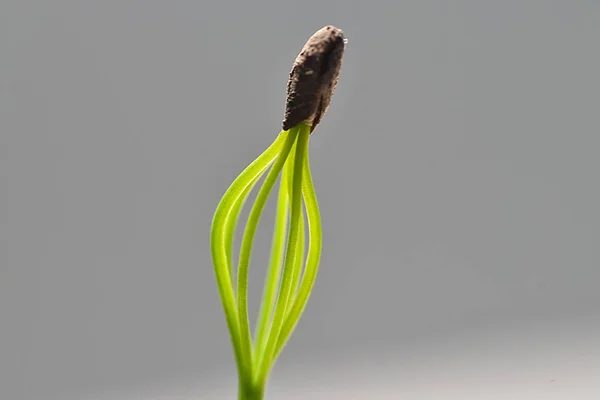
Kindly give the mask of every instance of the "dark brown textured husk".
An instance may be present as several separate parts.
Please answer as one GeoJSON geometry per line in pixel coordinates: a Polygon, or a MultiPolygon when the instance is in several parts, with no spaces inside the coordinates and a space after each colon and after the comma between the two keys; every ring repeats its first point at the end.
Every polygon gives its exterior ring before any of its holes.
{"type": "Polygon", "coordinates": [[[290,73],[287,88],[287,98],[284,118],[282,126],[285,131],[301,123],[305,123],[311,126],[311,134],[321,120],[328,109],[338,81],[345,45],[344,33],[339,29],[330,25],[322,28],[310,37],[297,57],[290,73]]]}

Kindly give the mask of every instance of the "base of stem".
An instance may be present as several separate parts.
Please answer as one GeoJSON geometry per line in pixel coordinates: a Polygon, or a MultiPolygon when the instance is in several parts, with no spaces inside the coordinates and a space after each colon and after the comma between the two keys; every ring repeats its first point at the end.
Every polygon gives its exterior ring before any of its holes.
{"type": "Polygon", "coordinates": [[[257,386],[259,385],[253,385],[244,383],[240,383],[238,391],[238,400],[263,400],[264,396],[264,385],[257,386]]]}

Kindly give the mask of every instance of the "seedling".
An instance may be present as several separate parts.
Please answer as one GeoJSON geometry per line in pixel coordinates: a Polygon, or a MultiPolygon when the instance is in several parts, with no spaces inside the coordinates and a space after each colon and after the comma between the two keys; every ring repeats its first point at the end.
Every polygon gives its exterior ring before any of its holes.
{"type": "Polygon", "coordinates": [[[216,279],[234,350],[239,382],[238,400],[262,400],[268,376],[275,362],[296,326],[305,308],[317,275],[322,247],[321,217],[311,175],[308,150],[309,138],[328,108],[337,83],[346,41],[341,30],[332,26],[326,26],[309,38],[296,59],[288,79],[286,108],[281,132],[268,148],[245,168],[226,191],[215,211],[211,229],[211,249],[216,279]],[[258,320],[253,337],[250,331],[248,308],[248,276],[254,236],[264,207],[273,188],[281,174],[271,252],[258,320]],[[233,265],[233,242],[239,215],[249,194],[261,177],[266,175],[249,214],[242,239],[235,276],[233,265]],[[308,223],[308,237],[305,233],[303,203],[308,223]],[[236,289],[232,286],[236,279],[236,289]]]}

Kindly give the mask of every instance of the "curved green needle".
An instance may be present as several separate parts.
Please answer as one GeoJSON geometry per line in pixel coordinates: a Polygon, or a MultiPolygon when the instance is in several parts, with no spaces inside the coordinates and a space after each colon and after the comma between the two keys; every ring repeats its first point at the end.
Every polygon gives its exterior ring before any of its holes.
{"type": "Polygon", "coordinates": [[[231,263],[233,238],[235,231],[235,225],[244,201],[252,187],[280,152],[284,141],[287,137],[287,132],[283,131],[277,139],[242,172],[234,181],[223,196],[216,209],[211,226],[211,251],[216,279],[234,350],[237,365],[240,374],[248,375],[249,371],[242,370],[243,362],[240,339],[239,325],[235,303],[235,296],[232,281],[232,267],[231,263]]]}
{"type": "MultiPolygon", "coordinates": [[[[292,267],[292,274],[291,283],[292,291],[286,307],[286,316],[290,309],[289,305],[293,301],[297,294],[298,287],[302,276],[305,247],[304,215],[304,214],[302,205],[301,208],[299,218],[299,226],[298,249],[292,267]]],[[[291,154],[288,159],[283,175],[288,183],[288,188],[289,196],[292,196],[293,189],[292,185],[293,179],[295,155],[291,154]]]]}
{"type": "Polygon", "coordinates": [[[261,214],[271,191],[284,165],[297,137],[298,128],[292,128],[289,133],[273,165],[268,173],[258,194],[249,215],[243,237],[240,252],[237,276],[237,309],[240,327],[240,343],[242,347],[241,351],[248,368],[250,370],[253,357],[248,311],[248,296],[247,292],[248,286],[248,274],[254,236],[259,223],[261,214]]]}
{"type": "MultiPolygon", "coordinates": [[[[269,326],[277,293],[283,258],[285,251],[286,237],[289,212],[289,199],[287,183],[287,177],[285,170],[289,162],[289,156],[281,179],[279,190],[272,242],[271,254],[267,271],[255,334],[255,341],[254,354],[260,354],[263,352],[267,337],[266,333],[269,326]]],[[[254,366],[256,369],[256,362],[254,366]]]]}
{"type": "Polygon", "coordinates": [[[216,278],[234,350],[240,385],[239,399],[247,400],[262,399],[266,379],[274,363],[298,322],[310,295],[317,273],[322,244],[321,222],[308,159],[308,142],[312,127],[305,124],[300,124],[288,131],[282,131],[275,141],[235,179],[219,203],[215,212],[211,229],[211,248],[216,278]],[[280,174],[281,176],[271,253],[254,341],[251,336],[248,312],[248,280],[253,242],[263,209],[280,174]],[[237,291],[234,287],[233,242],[240,213],[249,194],[266,172],[265,178],[248,216],[241,243],[236,277],[237,291]],[[308,238],[305,237],[304,210],[308,221],[308,238]],[[308,253],[305,261],[305,247],[308,240],[308,253]]]}
{"type": "Polygon", "coordinates": [[[302,207],[302,179],[303,167],[307,150],[310,131],[310,126],[303,124],[298,124],[298,137],[296,147],[292,181],[291,212],[290,223],[290,227],[284,265],[279,292],[270,329],[268,335],[263,353],[258,355],[258,362],[255,383],[263,386],[270,369],[275,352],[280,332],[283,324],[292,288],[292,281],[294,273],[293,268],[297,256],[300,228],[300,223],[302,207]]]}
{"type": "MultiPolygon", "coordinates": [[[[280,183],[272,244],[271,256],[266,278],[257,327],[255,335],[255,354],[262,354],[265,346],[274,306],[278,288],[283,258],[285,250],[287,228],[289,212],[289,203],[292,193],[291,177],[293,176],[294,154],[296,143],[294,146],[285,164],[280,183]]],[[[296,254],[296,258],[293,269],[294,273],[292,283],[292,289],[294,296],[298,287],[302,271],[302,266],[304,255],[305,242],[304,223],[304,214],[301,215],[299,229],[299,242],[298,246],[300,250],[296,254]]],[[[259,364],[255,363],[256,368],[259,364]]],[[[254,361],[258,361],[255,357],[254,361]]]]}
{"type": "Polygon", "coordinates": [[[292,305],[286,317],[280,334],[278,340],[277,347],[274,359],[278,356],[298,322],[305,307],[315,282],[318,270],[322,248],[322,230],[320,212],[310,170],[309,158],[307,155],[303,167],[302,188],[305,204],[309,228],[309,246],[305,269],[297,296],[292,305]]]}
{"type": "MultiPolygon", "coordinates": [[[[236,230],[235,229],[242,209],[249,194],[256,184],[256,183],[268,168],[271,163],[270,163],[254,177],[252,179],[247,187],[242,192],[239,197],[233,205],[231,211],[231,217],[227,220],[226,233],[227,233],[226,244],[229,256],[229,260],[233,260],[233,242],[236,230]]],[[[233,267],[229,266],[229,269],[232,282],[235,280],[233,267]]]]}

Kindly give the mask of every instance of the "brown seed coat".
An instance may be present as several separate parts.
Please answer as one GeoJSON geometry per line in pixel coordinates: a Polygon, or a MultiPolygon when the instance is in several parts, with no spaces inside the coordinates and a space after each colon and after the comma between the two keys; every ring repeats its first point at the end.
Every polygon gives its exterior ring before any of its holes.
{"type": "Polygon", "coordinates": [[[283,123],[283,130],[288,130],[301,123],[305,123],[311,126],[311,134],[323,117],[328,108],[337,84],[346,40],[342,31],[334,26],[325,26],[310,37],[297,57],[290,73],[287,88],[287,96],[285,112],[283,123]]]}

